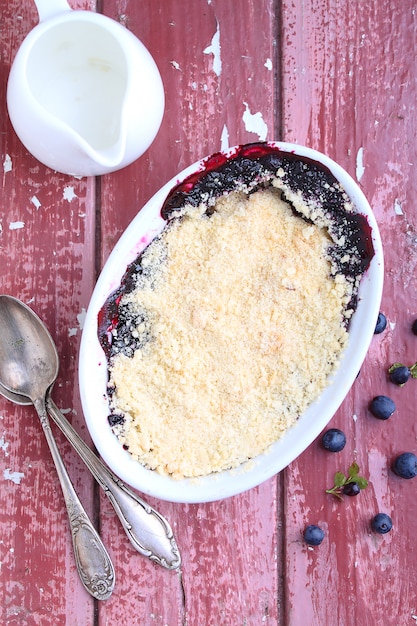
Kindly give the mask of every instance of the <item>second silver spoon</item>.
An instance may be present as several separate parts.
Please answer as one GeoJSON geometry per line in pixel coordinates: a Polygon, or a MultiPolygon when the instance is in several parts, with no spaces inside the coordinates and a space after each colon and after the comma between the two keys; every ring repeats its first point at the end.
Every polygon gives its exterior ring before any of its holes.
{"type": "MultiPolygon", "coordinates": [[[[46,397],[46,406],[51,417],[72,445],[106,493],[115,510],[130,541],[137,551],[168,569],[178,569],[181,563],[181,557],[171,527],[166,519],[136,494],[105,466],[81,438],[50,397],[51,386],[46,397]]],[[[50,335],[40,318],[28,307],[18,300],[9,296],[0,296],[0,302],[12,304],[16,310],[21,310],[35,328],[39,327],[40,334],[46,333],[52,343],[50,335]]],[[[23,405],[27,405],[33,403],[28,397],[7,386],[0,381],[0,394],[13,402],[23,405]]]]}

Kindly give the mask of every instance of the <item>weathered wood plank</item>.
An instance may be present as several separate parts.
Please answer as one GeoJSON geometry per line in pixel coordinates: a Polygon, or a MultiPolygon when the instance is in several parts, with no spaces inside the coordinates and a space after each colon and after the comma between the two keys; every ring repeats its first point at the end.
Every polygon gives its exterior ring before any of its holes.
{"type": "MultiPolygon", "coordinates": [[[[0,139],[2,171],[0,214],[0,291],[18,297],[30,305],[44,320],[56,341],[61,361],[61,370],[54,392],[54,398],[83,436],[87,435],[82,417],[76,381],[76,364],[84,310],[87,305],[94,280],[94,247],[95,241],[94,180],[79,180],[52,172],[28,155],[11,128],[6,109],[6,86],[9,69],[19,44],[37,21],[34,3],[1,0],[0,5],[1,19],[1,71],[0,98],[2,110],[0,139]]],[[[80,626],[93,622],[93,602],[81,585],[75,568],[70,535],[63,498],[50,455],[35,414],[31,408],[18,407],[0,398],[0,479],[1,483],[0,542],[0,623],[10,626],[40,624],[57,626],[69,623],[80,626]]],[[[94,515],[93,485],[81,462],[57,434],[58,443],[74,483],[86,508],[94,515]]]]}
{"type": "MultiPolygon", "coordinates": [[[[147,153],[133,165],[102,180],[102,263],[120,234],[147,199],[173,175],[196,160],[229,145],[274,137],[274,74],[276,58],[273,3],[268,0],[242,2],[238,11],[231,3],[201,0],[160,3],[156,12],[154,2],[146,1],[139,4],[104,1],[105,13],[124,22],[148,47],[160,68],[166,92],[166,110],[160,133],[147,153]]],[[[114,520],[104,503],[106,522],[102,529],[107,542],[113,542],[117,554],[123,555],[121,583],[111,600],[100,608],[100,623],[105,624],[121,619],[128,623],[135,611],[134,624],[150,624],[155,620],[169,624],[209,624],[215,626],[234,624],[278,624],[280,617],[277,556],[281,534],[276,531],[280,512],[277,497],[277,480],[273,479],[247,494],[219,503],[188,506],[158,502],[154,503],[173,524],[183,557],[182,585],[175,574],[162,571],[126,549],[125,539],[114,528],[114,520]]]]}
{"type": "Polygon", "coordinates": [[[354,3],[319,0],[305,3],[284,2],[283,23],[283,66],[284,138],[320,149],[339,161],[360,183],[374,210],[381,228],[386,258],[386,278],[382,308],[389,318],[389,328],[383,335],[375,336],[362,371],[346,401],[330,425],[342,428],[348,436],[348,443],[342,454],[325,453],[317,442],[286,471],[287,577],[287,625],[340,624],[362,626],[381,623],[392,625],[414,623],[417,604],[416,563],[414,556],[414,522],[417,511],[413,485],[394,476],[390,469],[393,456],[406,450],[416,451],[415,399],[416,385],[414,380],[401,390],[387,381],[386,370],[393,361],[416,362],[417,343],[409,328],[417,313],[416,265],[417,253],[414,164],[416,160],[416,123],[415,106],[416,96],[415,41],[417,28],[414,2],[380,2],[354,3]],[[324,494],[324,489],[332,484],[334,471],[345,470],[355,458],[370,482],[368,489],[357,497],[341,503],[324,494]],[[369,414],[367,403],[378,393],[395,398],[398,410],[388,422],[380,422],[369,414]],[[320,547],[310,550],[302,543],[301,532],[307,523],[320,523],[327,530],[327,537],[320,547]],[[379,511],[391,514],[394,524],[393,531],[384,537],[370,532],[369,521],[379,511]]]}

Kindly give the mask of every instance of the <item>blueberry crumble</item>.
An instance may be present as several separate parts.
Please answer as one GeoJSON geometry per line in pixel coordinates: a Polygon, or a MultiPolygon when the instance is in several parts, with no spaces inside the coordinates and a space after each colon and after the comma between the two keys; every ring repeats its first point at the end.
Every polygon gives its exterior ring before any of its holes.
{"type": "Polygon", "coordinates": [[[118,290],[107,300],[99,316],[99,338],[109,363],[110,424],[122,444],[142,465],[175,478],[196,477],[235,467],[268,449],[323,391],[348,341],[349,320],[355,309],[359,282],[373,255],[370,227],[364,217],[355,213],[348,196],[328,169],[313,161],[261,143],[241,146],[231,158],[220,153],[206,160],[203,169],[173,188],[160,211],[167,225],[128,268],[118,290]]]}

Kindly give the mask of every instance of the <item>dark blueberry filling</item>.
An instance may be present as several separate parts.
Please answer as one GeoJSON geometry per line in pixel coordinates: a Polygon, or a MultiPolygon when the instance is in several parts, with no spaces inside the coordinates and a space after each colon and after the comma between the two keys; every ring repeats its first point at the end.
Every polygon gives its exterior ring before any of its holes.
{"type": "MultiPolygon", "coordinates": [[[[203,199],[209,206],[207,213],[210,214],[210,205],[220,196],[244,187],[249,193],[271,185],[279,170],[283,173],[282,179],[287,187],[294,192],[301,191],[304,201],[311,204],[319,203],[331,224],[329,231],[333,238],[338,240],[344,236],[343,256],[349,256],[349,262],[340,263],[340,249],[335,246],[330,249],[330,255],[341,272],[353,278],[366,270],[374,254],[371,238],[371,230],[365,217],[359,214],[347,213],[344,206],[348,198],[329,169],[308,158],[282,151],[265,143],[253,143],[238,148],[233,156],[226,158],[222,153],[218,153],[205,160],[202,171],[191,175],[172,190],[165,201],[161,211],[162,218],[169,221],[178,209],[186,203],[197,207],[203,199]]],[[[282,192],[283,198],[291,205],[291,200],[282,192]]]]}
{"type": "MultiPolygon", "coordinates": [[[[116,354],[122,353],[126,356],[132,357],[137,348],[141,348],[153,338],[149,333],[137,333],[137,328],[144,323],[148,322],[148,316],[145,310],[138,312],[128,304],[122,304],[121,301],[123,296],[132,292],[138,285],[141,279],[145,279],[148,285],[152,286],[154,279],[152,268],[142,266],[142,252],[128,267],[121,281],[120,287],[108,297],[98,315],[98,335],[100,343],[106,355],[108,361],[116,354]]],[[[159,236],[149,244],[147,249],[156,243],[159,236]]]]}
{"type": "Polygon", "coordinates": [[[109,415],[108,418],[109,425],[112,427],[123,424],[125,420],[124,416],[115,413],[109,415]]]}
{"type": "MultiPolygon", "coordinates": [[[[209,217],[214,211],[213,206],[217,198],[231,192],[241,190],[250,193],[271,186],[278,173],[289,192],[301,192],[304,201],[308,204],[319,204],[330,223],[329,231],[334,241],[343,237],[343,246],[334,244],[329,251],[332,261],[339,271],[353,281],[367,269],[374,254],[369,223],[364,216],[346,211],[345,207],[348,197],[328,168],[308,158],[282,151],[265,143],[254,143],[238,147],[233,155],[227,157],[222,153],[217,153],[205,160],[201,171],[191,175],[171,190],[162,206],[161,217],[169,223],[178,217],[177,211],[186,204],[197,207],[203,202],[208,206],[206,213],[209,217]]],[[[109,363],[114,355],[121,353],[129,357],[151,339],[150,335],[137,334],[135,330],[141,323],[147,321],[146,311],[132,314],[128,306],[120,305],[121,297],[133,291],[148,270],[142,266],[142,252],[133,263],[129,265],[121,281],[120,287],[107,299],[98,316],[98,337],[109,363]]],[[[123,423],[124,417],[113,413],[109,418],[110,425],[115,426],[123,423]]],[[[281,190],[282,197],[292,206],[292,201],[281,190]]],[[[356,308],[356,300],[349,305],[356,308]]],[[[108,389],[111,396],[115,389],[108,389]]]]}
{"type": "Polygon", "coordinates": [[[136,330],[138,326],[147,321],[147,317],[146,312],[137,313],[131,311],[131,307],[121,305],[119,308],[117,333],[112,340],[112,353],[115,354],[121,353],[128,357],[132,357],[137,349],[143,348],[144,344],[150,340],[150,334],[137,334],[136,330]]]}

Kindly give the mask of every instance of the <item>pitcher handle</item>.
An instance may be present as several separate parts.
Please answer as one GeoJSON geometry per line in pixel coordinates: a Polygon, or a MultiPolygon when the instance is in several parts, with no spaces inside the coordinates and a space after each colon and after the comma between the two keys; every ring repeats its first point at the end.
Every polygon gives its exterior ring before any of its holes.
{"type": "Polygon", "coordinates": [[[70,6],[66,0],[34,0],[38,13],[40,22],[46,21],[46,20],[62,13],[67,12],[72,10],[70,6]]]}

